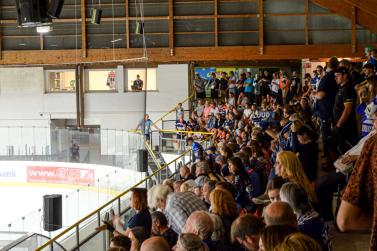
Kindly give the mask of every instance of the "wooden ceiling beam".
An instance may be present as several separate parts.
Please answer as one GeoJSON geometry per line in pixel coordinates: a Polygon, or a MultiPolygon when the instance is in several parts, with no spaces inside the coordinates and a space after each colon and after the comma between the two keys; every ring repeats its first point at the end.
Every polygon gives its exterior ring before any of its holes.
{"type": "MultiPolygon", "coordinates": [[[[259,46],[243,46],[211,47],[174,47],[175,54],[172,56],[169,48],[152,48],[148,49],[149,62],[177,62],[206,61],[210,60],[215,61],[244,60],[268,60],[291,59],[314,58],[323,58],[330,57],[335,55],[341,57],[362,57],[364,45],[360,44],[356,45],[357,53],[352,53],[352,49],[350,44],[346,45],[264,45],[264,55],[259,54],[259,46]]],[[[107,61],[113,60],[113,49],[88,49],[88,58],[77,57],[76,50],[68,50],[20,51],[3,51],[3,57],[0,61],[0,65],[15,65],[62,64],[107,61]]],[[[143,56],[143,49],[131,48],[133,49],[114,49],[115,60],[123,60],[135,58],[139,58],[143,56]]]]}
{"type": "Polygon", "coordinates": [[[215,42],[215,47],[218,47],[219,45],[219,41],[218,24],[218,0],[214,0],[214,28],[215,38],[214,36],[215,42]]]}
{"type": "Polygon", "coordinates": [[[126,22],[126,32],[125,36],[126,42],[126,48],[130,48],[130,34],[129,17],[129,0],[125,0],[125,6],[126,22]]]}
{"type": "Polygon", "coordinates": [[[262,55],[264,54],[264,10],[263,5],[264,1],[262,0],[258,0],[258,32],[259,50],[259,54],[262,55]]]}
{"type": "Polygon", "coordinates": [[[174,56],[175,52],[174,39],[174,0],[168,0],[168,5],[169,23],[169,46],[170,56],[174,56]]]}
{"type": "Polygon", "coordinates": [[[86,4],[86,0],[81,0],[81,35],[82,43],[81,47],[82,53],[82,57],[85,58],[87,57],[87,43],[86,26],[86,10],[85,8],[86,4]]]}
{"type": "Polygon", "coordinates": [[[375,0],[345,0],[345,2],[352,5],[369,14],[377,18],[377,14],[376,5],[377,4],[375,0]]]}
{"type": "MultiPolygon", "coordinates": [[[[344,0],[311,0],[312,2],[330,10],[331,11],[337,14],[345,17],[351,20],[352,20],[352,5],[348,3],[344,0]]],[[[377,33],[377,26],[376,17],[368,13],[361,9],[359,9],[356,14],[356,23],[366,28],[375,33],[377,33]]]]}

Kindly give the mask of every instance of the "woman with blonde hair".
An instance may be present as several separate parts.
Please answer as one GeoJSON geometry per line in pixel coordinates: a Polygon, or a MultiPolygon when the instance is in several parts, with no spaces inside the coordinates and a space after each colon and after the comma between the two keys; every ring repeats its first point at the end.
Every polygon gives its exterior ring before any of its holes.
{"type": "Polygon", "coordinates": [[[296,183],[302,186],[309,196],[310,203],[316,204],[318,201],[315,192],[308,179],[304,172],[304,170],[299,159],[295,153],[290,151],[282,151],[277,154],[275,165],[275,171],[278,176],[280,176],[290,182],[296,183]]]}
{"type": "Polygon", "coordinates": [[[299,232],[297,232],[289,235],[285,238],[283,242],[274,249],[274,251],[322,251],[322,250],[319,244],[313,239],[299,232]]]}
{"type": "Polygon", "coordinates": [[[238,210],[237,205],[231,193],[224,189],[214,189],[210,194],[210,201],[211,205],[210,212],[221,219],[224,231],[223,245],[229,246],[232,244],[229,242],[230,238],[230,231],[232,223],[238,216],[238,210]]]}

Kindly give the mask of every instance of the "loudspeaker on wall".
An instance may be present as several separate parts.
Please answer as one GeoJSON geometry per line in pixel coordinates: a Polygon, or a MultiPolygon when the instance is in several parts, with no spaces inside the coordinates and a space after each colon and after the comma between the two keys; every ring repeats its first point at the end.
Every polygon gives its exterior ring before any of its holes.
{"type": "Polygon", "coordinates": [[[148,170],[148,154],[147,150],[141,149],[140,148],[137,152],[137,171],[140,172],[147,172],[148,170]]]}
{"type": "Polygon", "coordinates": [[[43,196],[43,227],[45,231],[54,231],[60,229],[62,226],[62,195],[58,194],[55,194],[51,195],[47,195],[43,196]]]}

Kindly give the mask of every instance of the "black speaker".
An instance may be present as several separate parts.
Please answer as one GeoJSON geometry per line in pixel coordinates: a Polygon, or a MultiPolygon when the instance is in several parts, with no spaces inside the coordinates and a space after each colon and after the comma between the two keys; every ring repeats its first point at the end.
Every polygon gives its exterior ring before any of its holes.
{"type": "Polygon", "coordinates": [[[91,23],[93,24],[97,24],[98,26],[101,22],[102,10],[100,9],[93,8],[91,11],[91,23]]]}
{"type": "Polygon", "coordinates": [[[47,15],[52,18],[58,18],[60,15],[64,4],[64,0],[51,0],[50,6],[47,12],[47,15]]]}
{"type": "Polygon", "coordinates": [[[47,195],[43,196],[43,227],[45,231],[54,231],[60,229],[62,226],[62,195],[56,194],[52,194],[54,195],[47,195]]]}
{"type": "Polygon", "coordinates": [[[137,151],[137,171],[140,172],[147,172],[148,170],[148,154],[147,150],[141,149],[137,151]]]}
{"type": "Polygon", "coordinates": [[[40,14],[39,1],[37,0],[16,0],[17,19],[18,25],[18,26],[23,27],[34,27],[40,24],[41,22],[40,14]]]}

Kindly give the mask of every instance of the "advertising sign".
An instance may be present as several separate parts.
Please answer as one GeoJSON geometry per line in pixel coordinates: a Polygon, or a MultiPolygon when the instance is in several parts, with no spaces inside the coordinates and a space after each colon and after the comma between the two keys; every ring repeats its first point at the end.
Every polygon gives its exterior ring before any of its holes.
{"type": "Polygon", "coordinates": [[[42,183],[65,184],[78,185],[82,185],[93,184],[95,180],[95,172],[94,170],[78,168],[57,167],[45,166],[27,166],[27,182],[42,183]]]}

